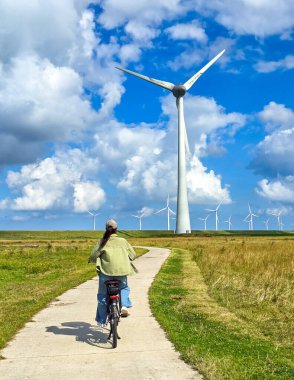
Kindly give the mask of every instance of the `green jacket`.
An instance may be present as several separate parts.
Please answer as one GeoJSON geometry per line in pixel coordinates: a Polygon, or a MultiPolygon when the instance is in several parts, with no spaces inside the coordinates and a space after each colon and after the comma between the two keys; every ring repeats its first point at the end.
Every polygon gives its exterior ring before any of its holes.
{"type": "Polygon", "coordinates": [[[116,234],[112,234],[109,239],[105,246],[101,249],[99,249],[100,241],[94,247],[88,261],[91,262],[96,262],[96,267],[98,272],[101,272],[106,275],[121,276],[127,275],[131,275],[137,272],[135,266],[130,262],[136,258],[136,254],[134,250],[130,244],[125,239],[120,237],[116,234]]]}

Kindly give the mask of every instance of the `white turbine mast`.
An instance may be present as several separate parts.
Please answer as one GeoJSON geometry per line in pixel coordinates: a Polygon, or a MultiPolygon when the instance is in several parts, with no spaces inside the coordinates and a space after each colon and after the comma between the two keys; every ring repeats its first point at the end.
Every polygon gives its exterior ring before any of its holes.
{"type": "Polygon", "coordinates": [[[229,230],[231,230],[232,225],[231,220],[231,216],[228,218],[229,219],[223,222],[228,223],[229,230]]]}
{"type": "Polygon", "coordinates": [[[263,222],[265,225],[267,231],[269,228],[269,219],[265,220],[263,222]]]}
{"type": "Polygon", "coordinates": [[[95,232],[96,228],[96,216],[100,215],[98,214],[100,213],[96,213],[96,214],[89,211],[88,212],[93,218],[93,229],[95,232]]]}
{"type": "Polygon", "coordinates": [[[186,155],[189,155],[188,141],[184,117],[184,113],[183,98],[185,94],[206,70],[221,57],[225,50],[223,50],[200,70],[187,81],[183,85],[181,84],[174,85],[173,83],[163,81],[148,77],[126,69],[118,67],[115,67],[122,71],[159,86],[172,92],[176,99],[176,103],[178,111],[178,183],[177,194],[176,233],[190,233],[191,231],[188,200],[187,191],[186,168],[186,155]]]}
{"type": "Polygon", "coordinates": [[[154,213],[157,214],[158,214],[162,212],[163,211],[167,210],[167,228],[169,232],[170,228],[170,214],[176,215],[176,214],[169,206],[169,193],[167,197],[166,207],[154,213]]]}
{"type": "Polygon", "coordinates": [[[221,201],[216,208],[217,209],[206,209],[206,211],[213,212],[215,212],[215,230],[218,230],[218,223],[219,219],[218,216],[218,210],[219,208],[223,202],[224,201],[221,201]]]}
{"type": "Polygon", "coordinates": [[[252,229],[251,228],[251,224],[250,220],[245,218],[243,221],[247,223],[248,223],[248,230],[252,229]]]}
{"type": "Polygon", "coordinates": [[[197,218],[200,220],[204,222],[204,228],[206,232],[207,229],[207,220],[209,216],[209,214],[204,218],[197,218]]]}
{"type": "Polygon", "coordinates": [[[249,222],[249,230],[254,230],[253,225],[253,217],[259,217],[256,214],[252,213],[251,208],[249,203],[248,202],[249,213],[244,220],[245,221],[249,222]]]}

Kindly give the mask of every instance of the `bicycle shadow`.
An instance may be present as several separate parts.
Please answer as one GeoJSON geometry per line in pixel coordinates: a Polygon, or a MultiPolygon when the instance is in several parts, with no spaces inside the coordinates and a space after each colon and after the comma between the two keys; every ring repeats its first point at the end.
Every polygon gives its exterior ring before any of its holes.
{"type": "Polygon", "coordinates": [[[109,334],[109,330],[105,328],[102,329],[98,327],[93,326],[89,323],[76,321],[77,322],[65,322],[60,325],[65,327],[51,326],[47,326],[46,329],[47,332],[50,332],[56,335],[68,335],[75,336],[75,341],[86,343],[90,345],[105,349],[112,349],[111,342],[107,339],[109,334]]]}

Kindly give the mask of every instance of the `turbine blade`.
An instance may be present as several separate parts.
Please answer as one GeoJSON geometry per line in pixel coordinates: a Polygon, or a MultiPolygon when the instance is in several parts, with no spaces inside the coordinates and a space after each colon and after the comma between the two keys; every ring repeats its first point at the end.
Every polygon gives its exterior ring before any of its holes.
{"type": "Polygon", "coordinates": [[[167,207],[164,208],[154,213],[155,214],[157,214],[167,209],[167,207]]]}
{"type": "Polygon", "coordinates": [[[206,209],[204,210],[211,212],[216,212],[216,210],[206,209]]]}
{"type": "Polygon", "coordinates": [[[217,207],[216,210],[218,210],[221,205],[222,204],[224,200],[222,200],[217,207]]]}
{"type": "Polygon", "coordinates": [[[166,89],[170,91],[172,91],[174,84],[172,84],[172,83],[159,80],[149,77],[137,73],[124,68],[116,67],[118,69],[122,71],[130,74],[135,76],[139,78],[147,81],[157,85],[166,89]]]}
{"type": "Polygon", "coordinates": [[[173,210],[169,208],[169,210],[172,214],[176,215],[176,214],[173,210]]]}
{"type": "Polygon", "coordinates": [[[186,88],[186,90],[189,90],[192,86],[207,69],[216,61],[220,58],[225,51],[225,49],[224,49],[215,57],[200,70],[185,83],[184,85],[186,88]]]}
{"type": "Polygon", "coordinates": [[[252,213],[251,210],[249,202],[248,204],[250,215],[252,213]]]}

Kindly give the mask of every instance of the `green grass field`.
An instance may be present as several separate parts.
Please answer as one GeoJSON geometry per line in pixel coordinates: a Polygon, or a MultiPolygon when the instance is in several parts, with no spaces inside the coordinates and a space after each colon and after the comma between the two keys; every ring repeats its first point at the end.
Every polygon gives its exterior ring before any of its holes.
{"type": "MultiPolygon", "coordinates": [[[[157,276],[150,290],[150,302],[154,314],[181,355],[183,359],[199,370],[206,379],[294,379],[293,346],[293,311],[294,236],[292,232],[258,231],[232,232],[220,231],[216,234],[212,231],[195,231],[190,235],[179,236],[167,231],[120,231],[121,236],[125,237],[134,245],[169,247],[173,252],[157,276]]],[[[94,276],[94,268],[86,263],[90,249],[102,232],[86,231],[73,231],[7,232],[0,232],[0,286],[1,308],[0,314],[1,332],[1,347],[36,312],[64,291],[94,276]]]]}

